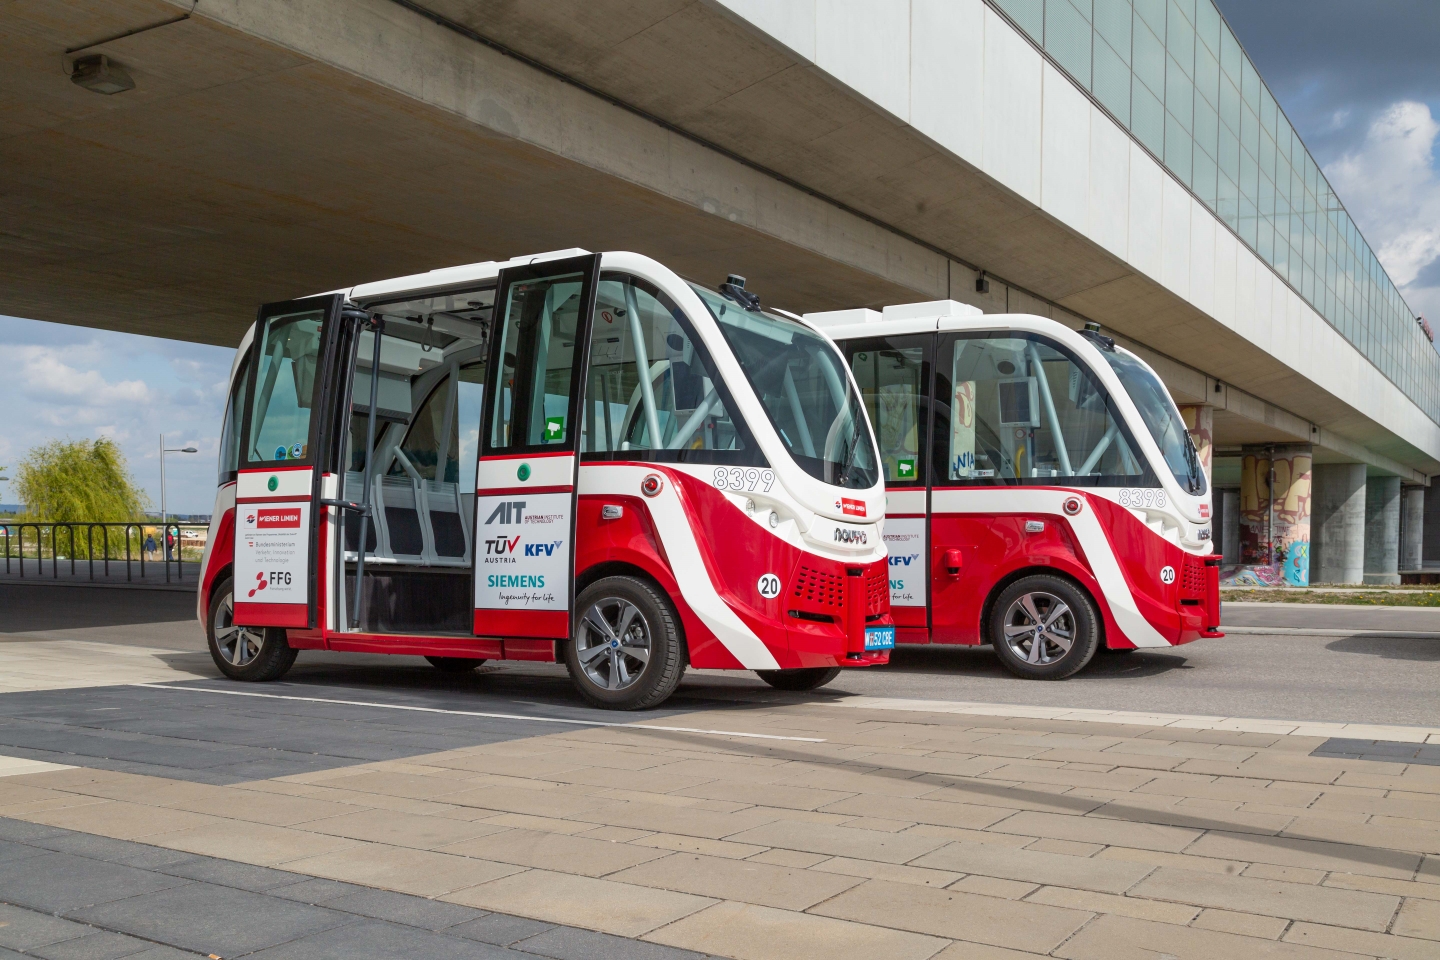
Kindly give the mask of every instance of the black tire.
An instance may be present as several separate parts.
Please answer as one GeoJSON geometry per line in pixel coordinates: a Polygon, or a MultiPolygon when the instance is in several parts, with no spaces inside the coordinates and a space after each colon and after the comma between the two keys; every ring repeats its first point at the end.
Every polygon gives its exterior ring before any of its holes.
{"type": "Polygon", "coordinates": [[[441,672],[452,674],[462,674],[473,670],[487,662],[482,658],[444,657],[443,656],[426,656],[425,659],[435,668],[441,672]]]}
{"type": "Polygon", "coordinates": [[[622,710],[646,709],[660,704],[674,692],[686,668],[686,651],[679,620],[667,596],[651,584],[632,576],[611,576],[592,583],[578,596],[576,634],[565,646],[564,659],[573,682],[584,698],[602,708],[622,710]],[[609,630],[604,632],[592,623],[592,611],[598,611],[609,630]],[[630,606],[636,615],[623,622],[630,606]],[[630,644],[619,643],[622,637],[632,640],[630,644]],[[617,628],[629,626],[625,631],[617,634],[617,628]],[[638,664],[640,673],[631,672],[638,664]],[[642,633],[647,646],[641,646],[642,633]]]}
{"type": "Polygon", "coordinates": [[[297,651],[289,646],[283,628],[238,628],[233,625],[233,591],[231,579],[227,577],[213,588],[206,624],[207,644],[214,663],[227,678],[240,681],[261,682],[277,680],[288,671],[296,659],[297,651]]]}
{"type": "Polygon", "coordinates": [[[993,602],[987,633],[1003,667],[1024,679],[1058,680],[1070,677],[1087,665],[1095,654],[1100,642],[1100,625],[1094,604],[1088,594],[1066,579],[1044,574],[1024,577],[1008,586],[993,602]],[[1037,638],[1032,624],[1037,613],[1040,623],[1047,623],[1057,613],[1052,625],[1037,638]],[[1013,639],[1007,641],[1007,626],[1016,629],[1013,639]],[[1028,609],[1023,602],[1027,595],[1031,599],[1028,609]],[[1065,610],[1056,610],[1055,604],[1063,604],[1065,610]],[[1039,653],[1035,653],[1037,640],[1040,644],[1039,653]]]}
{"type": "Polygon", "coordinates": [[[841,667],[803,668],[779,670],[755,670],[758,677],[774,688],[786,691],[807,691],[820,688],[835,679],[841,672],[841,667]]]}

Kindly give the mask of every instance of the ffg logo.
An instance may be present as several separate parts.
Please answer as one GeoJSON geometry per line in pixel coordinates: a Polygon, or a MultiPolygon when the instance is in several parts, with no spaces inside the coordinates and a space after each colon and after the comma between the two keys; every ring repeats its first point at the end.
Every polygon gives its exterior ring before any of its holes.
{"type": "Polygon", "coordinates": [[[492,525],[498,523],[503,525],[518,524],[522,522],[526,501],[501,501],[485,521],[485,525],[492,525]]]}

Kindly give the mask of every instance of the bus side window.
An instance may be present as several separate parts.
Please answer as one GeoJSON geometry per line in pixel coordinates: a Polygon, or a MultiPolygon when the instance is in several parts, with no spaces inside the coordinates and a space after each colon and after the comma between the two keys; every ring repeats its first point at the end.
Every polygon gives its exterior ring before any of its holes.
{"type": "Polygon", "coordinates": [[[606,274],[598,283],[582,425],[581,453],[673,450],[740,451],[745,446],[737,425],[721,398],[711,369],[679,307],[657,290],[652,292],[630,278],[606,274]]]}
{"type": "Polygon", "coordinates": [[[943,474],[937,482],[1024,483],[1082,483],[1086,485],[1139,485],[1146,472],[1106,395],[1086,367],[1053,344],[1035,337],[1013,336],[956,337],[940,364],[941,374],[937,376],[937,402],[946,406],[943,430],[937,414],[936,448],[944,454],[943,474]]]}
{"type": "Polygon", "coordinates": [[[228,401],[223,423],[218,470],[218,483],[223,484],[234,480],[238,470],[240,454],[240,435],[247,398],[250,357],[248,352],[238,366],[228,401]]]}
{"type": "Polygon", "coordinates": [[[927,343],[933,336],[860,341],[849,350],[851,368],[875,433],[886,484],[924,483],[921,451],[926,427],[925,418],[928,410],[929,364],[927,343]]]}

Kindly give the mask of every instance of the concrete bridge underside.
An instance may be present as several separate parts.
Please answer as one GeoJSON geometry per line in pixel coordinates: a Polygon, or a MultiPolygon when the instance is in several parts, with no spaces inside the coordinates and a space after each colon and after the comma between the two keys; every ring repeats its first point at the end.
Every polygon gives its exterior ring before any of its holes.
{"type": "Polygon", "coordinates": [[[441,266],[569,246],[643,251],[704,282],[741,272],[768,303],[800,311],[955,297],[992,311],[1038,312],[1072,324],[1089,317],[1147,349],[1179,401],[1215,404],[1216,443],[1313,442],[1319,459],[1358,460],[1413,482],[1440,470],[1440,446],[1375,419],[1213,317],[712,0],[561,0],[532,4],[487,0],[199,0],[189,18],[92,46],[95,42],[191,12],[190,0],[8,0],[0,12],[0,313],[225,345],[234,344],[259,303],[441,266]],[[83,46],[126,67],[137,88],[100,97],[67,80],[65,51],[83,46]],[[975,267],[993,275],[989,295],[975,293],[975,267]]]}

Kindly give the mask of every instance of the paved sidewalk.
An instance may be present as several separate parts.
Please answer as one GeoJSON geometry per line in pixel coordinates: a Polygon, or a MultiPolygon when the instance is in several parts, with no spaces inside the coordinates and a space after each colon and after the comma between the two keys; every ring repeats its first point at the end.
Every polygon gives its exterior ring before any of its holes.
{"type": "MultiPolygon", "coordinates": [[[[1064,958],[1433,957],[1440,953],[1440,767],[1312,757],[1323,737],[806,704],[734,705],[620,727],[585,727],[228,785],[80,767],[0,778],[0,817],[379,890],[684,950],[736,958],[1064,958]],[[649,725],[801,738],[781,740],[654,728],[649,725]]],[[[36,875],[21,862],[0,874],[0,900],[16,903],[36,875]]],[[[116,925],[154,894],[136,889],[134,899],[87,915],[116,925]]],[[[330,956],[341,948],[312,945],[273,956],[330,956]]],[[[227,959],[247,950],[219,943],[208,949],[227,959]]],[[[350,944],[346,956],[396,955],[350,944]]],[[[306,711],[359,709],[309,702],[306,711]]]]}

